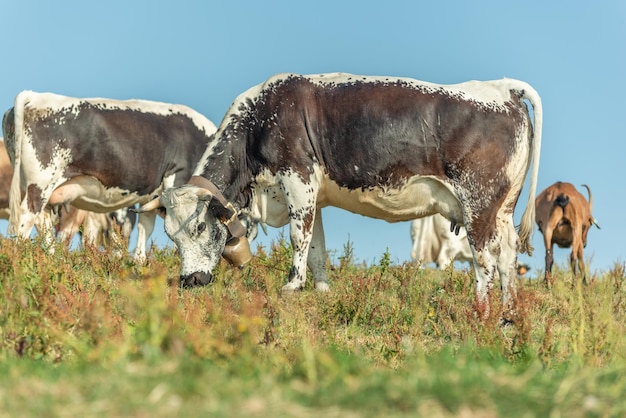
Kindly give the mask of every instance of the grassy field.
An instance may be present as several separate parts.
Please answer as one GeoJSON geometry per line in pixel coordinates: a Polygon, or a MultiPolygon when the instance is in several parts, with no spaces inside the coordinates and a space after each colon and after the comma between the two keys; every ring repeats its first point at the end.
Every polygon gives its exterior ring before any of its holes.
{"type": "Polygon", "coordinates": [[[223,262],[216,271],[217,281],[204,289],[182,290],[170,281],[178,274],[179,260],[173,248],[153,249],[146,267],[92,248],[69,252],[59,245],[52,254],[43,250],[40,242],[18,242],[0,237],[0,417],[175,417],[315,417],[613,417],[626,416],[626,298],[625,267],[619,264],[591,280],[589,287],[580,286],[564,268],[557,270],[551,291],[532,278],[521,279],[516,323],[500,326],[499,291],[494,291],[491,317],[478,320],[473,304],[473,274],[467,271],[417,269],[414,265],[392,266],[384,253],[378,266],[360,266],[352,262],[350,243],[346,244],[338,266],[329,266],[332,292],[324,295],[312,290],[311,281],[303,292],[280,296],[290,264],[290,249],[282,240],[269,248],[257,248],[255,259],[244,270],[233,270],[223,262]]]}

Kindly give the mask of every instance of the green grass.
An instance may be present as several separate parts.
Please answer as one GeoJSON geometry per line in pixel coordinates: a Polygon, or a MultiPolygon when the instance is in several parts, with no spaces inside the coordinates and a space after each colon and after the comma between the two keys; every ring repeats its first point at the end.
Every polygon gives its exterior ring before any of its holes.
{"type": "Polygon", "coordinates": [[[474,307],[474,280],[470,271],[434,271],[410,265],[392,266],[384,253],[378,266],[355,266],[348,242],[338,266],[328,267],[332,290],[328,295],[313,291],[310,279],[304,292],[280,296],[290,264],[290,248],[281,240],[269,248],[257,248],[254,260],[244,270],[233,270],[223,262],[216,269],[217,282],[202,289],[182,290],[169,283],[179,272],[179,260],[173,248],[152,249],[146,267],[90,247],[70,252],[58,245],[53,253],[42,250],[41,242],[20,242],[0,237],[0,416],[165,417],[178,416],[306,417],[317,415],[349,417],[406,416],[443,417],[626,417],[626,291],[624,266],[618,265],[594,278],[588,287],[580,286],[565,268],[556,269],[553,289],[547,290],[540,280],[521,279],[516,323],[503,327],[500,322],[499,292],[493,291],[490,317],[480,320],[474,307]]]}

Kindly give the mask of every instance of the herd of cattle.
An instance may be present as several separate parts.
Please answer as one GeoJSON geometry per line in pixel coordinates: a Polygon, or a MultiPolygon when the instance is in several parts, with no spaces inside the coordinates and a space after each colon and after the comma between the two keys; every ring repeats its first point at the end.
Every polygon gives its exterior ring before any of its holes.
{"type": "Polygon", "coordinates": [[[513,79],[440,85],[405,78],[361,76],[336,73],[315,75],[278,74],[236,97],[219,126],[187,106],[139,100],[81,99],[23,90],[3,116],[2,129],[10,162],[1,167],[0,201],[4,218],[9,217],[9,234],[28,239],[34,226],[51,242],[57,235],[69,240],[82,222],[83,239],[95,244],[113,228],[109,213],[135,206],[138,214],[135,260],[146,261],[146,243],[153,230],[156,214],[164,216],[165,231],[181,255],[181,286],[205,285],[212,280],[211,272],[222,256],[238,267],[250,259],[248,244],[258,225],[280,227],[289,224],[293,256],[285,292],[304,288],[308,265],[317,290],[328,290],[325,243],[321,208],[335,206],[355,213],[392,222],[412,220],[413,258],[423,263],[436,262],[441,268],[456,259],[474,263],[477,302],[488,310],[488,291],[499,277],[504,304],[515,303],[518,252],[532,254],[531,238],[535,217],[546,243],[546,281],[551,274],[553,244],[572,248],[571,268],[585,270],[582,253],[588,230],[595,221],[591,213],[591,190],[588,203],[569,183],[556,183],[535,199],[543,121],[541,98],[529,84],[513,79]],[[513,212],[529,170],[530,178],[529,197],[517,232],[513,220],[513,212]]]}

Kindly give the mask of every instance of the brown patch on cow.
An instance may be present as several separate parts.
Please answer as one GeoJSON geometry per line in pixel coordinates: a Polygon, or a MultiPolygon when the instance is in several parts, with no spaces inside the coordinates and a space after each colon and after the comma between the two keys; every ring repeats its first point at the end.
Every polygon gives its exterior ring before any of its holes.
{"type": "Polygon", "coordinates": [[[202,154],[209,138],[188,115],[173,112],[165,115],[126,108],[102,108],[86,101],[59,110],[24,108],[24,125],[36,144],[37,159],[45,168],[59,163],[52,160],[58,148],[71,150],[72,163],[62,166],[64,178],[71,178],[77,175],[95,176],[105,187],[116,187],[146,195],[159,187],[164,176],[177,173],[176,185],[182,185],[191,175],[195,162],[202,154]],[[152,163],[164,167],[159,176],[146,175],[152,163]],[[166,150],[159,160],[145,150],[166,150]],[[169,143],[181,140],[181,147],[172,147],[169,143]],[[65,123],[56,123],[55,119],[63,119],[65,123]]]}
{"type": "Polygon", "coordinates": [[[31,212],[36,214],[41,212],[42,208],[42,199],[41,197],[42,191],[40,187],[34,184],[30,184],[27,188],[27,195],[28,207],[31,212]]]}

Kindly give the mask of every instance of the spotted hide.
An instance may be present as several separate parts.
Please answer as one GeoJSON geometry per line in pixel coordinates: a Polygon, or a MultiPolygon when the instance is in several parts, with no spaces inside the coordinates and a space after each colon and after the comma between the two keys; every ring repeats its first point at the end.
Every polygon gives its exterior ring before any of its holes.
{"type": "Polygon", "coordinates": [[[285,291],[303,289],[309,264],[317,290],[329,290],[325,267],[326,255],[321,208],[334,206],[359,214],[392,222],[409,220],[437,213],[443,214],[456,225],[465,225],[470,243],[475,250],[476,293],[479,303],[488,312],[488,292],[497,273],[501,279],[502,297],[507,303],[513,300],[516,290],[515,272],[517,248],[530,253],[534,217],[534,197],[539,162],[542,115],[540,96],[525,82],[508,79],[482,82],[474,81],[453,85],[438,85],[405,78],[361,76],[336,73],[317,75],[280,74],[242,93],[230,107],[195,172],[193,184],[165,190],[160,202],[167,212],[165,223],[166,232],[177,245],[181,255],[181,281],[186,284],[207,283],[230,237],[233,212],[243,211],[254,221],[276,227],[289,224],[294,257],[285,291]],[[532,160],[532,171],[529,201],[522,219],[519,239],[513,223],[513,212],[532,160]],[[525,99],[533,105],[534,127],[526,105],[525,99]]]}
{"type": "MultiPolygon", "coordinates": [[[[14,106],[5,113],[3,120],[3,130],[8,152],[15,170],[10,193],[10,230],[20,237],[29,237],[33,226],[39,219],[50,219],[42,214],[70,203],[80,209],[101,213],[148,202],[168,187],[179,186],[188,181],[202,153],[206,150],[209,137],[215,132],[215,125],[199,113],[185,106],[140,100],[80,99],[53,94],[24,91],[17,95],[14,106]]],[[[138,239],[134,256],[137,261],[145,261],[147,240],[152,232],[156,215],[155,211],[142,213],[138,220],[138,239]]],[[[49,224],[45,230],[53,231],[49,224]]]]}

